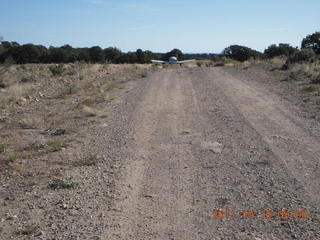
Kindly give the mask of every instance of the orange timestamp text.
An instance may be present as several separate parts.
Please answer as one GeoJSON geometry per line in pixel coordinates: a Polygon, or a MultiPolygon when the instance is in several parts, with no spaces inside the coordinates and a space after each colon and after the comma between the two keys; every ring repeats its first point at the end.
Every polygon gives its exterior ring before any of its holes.
{"type": "Polygon", "coordinates": [[[212,210],[210,215],[210,219],[214,220],[235,219],[249,219],[247,220],[254,219],[277,219],[281,220],[292,219],[308,219],[310,215],[310,212],[306,210],[288,210],[284,209],[280,210],[266,210],[258,211],[250,210],[246,210],[238,211],[236,214],[236,211],[228,209],[223,210],[219,209],[215,209],[213,210],[212,210]]]}

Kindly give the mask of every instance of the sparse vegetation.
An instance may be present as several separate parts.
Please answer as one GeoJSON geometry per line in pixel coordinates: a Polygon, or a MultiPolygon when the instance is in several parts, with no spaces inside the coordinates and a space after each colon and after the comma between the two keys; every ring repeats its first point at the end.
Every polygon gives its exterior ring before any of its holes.
{"type": "Polygon", "coordinates": [[[109,83],[107,87],[107,91],[110,91],[118,87],[116,83],[114,82],[110,82],[112,83],[109,83]]]}
{"type": "Polygon", "coordinates": [[[94,105],[96,103],[95,100],[91,99],[87,98],[89,99],[85,99],[82,103],[82,105],[87,106],[89,107],[94,105]]]}
{"type": "Polygon", "coordinates": [[[48,184],[48,188],[55,190],[62,189],[71,189],[75,187],[75,183],[73,182],[71,182],[59,179],[56,179],[52,181],[48,184]]]}
{"type": "Polygon", "coordinates": [[[2,79],[0,79],[0,88],[5,88],[6,86],[2,79]]]}
{"type": "Polygon", "coordinates": [[[319,70],[312,80],[312,83],[316,84],[320,84],[320,73],[319,70]]]}
{"type": "Polygon", "coordinates": [[[319,90],[317,87],[313,86],[310,86],[303,88],[302,91],[307,92],[315,92],[319,90]]]}
{"type": "Polygon", "coordinates": [[[101,158],[95,154],[91,153],[85,153],[87,154],[83,154],[79,156],[78,155],[76,162],[73,164],[76,166],[82,167],[83,166],[93,166],[97,164],[101,161],[101,158]]]}
{"type": "Polygon", "coordinates": [[[19,85],[13,85],[9,87],[8,87],[7,91],[8,99],[9,100],[14,102],[22,100],[25,94],[26,90],[27,89],[23,86],[19,85]]]}
{"type": "Polygon", "coordinates": [[[99,115],[100,113],[98,110],[88,106],[84,106],[83,108],[83,112],[84,112],[86,117],[94,117],[99,115]]]}
{"type": "Polygon", "coordinates": [[[27,118],[23,118],[19,123],[19,127],[23,129],[34,129],[38,128],[41,123],[40,124],[40,119],[38,118],[33,117],[29,117],[27,118]]]}
{"type": "Polygon", "coordinates": [[[57,152],[62,150],[63,144],[61,141],[57,140],[53,140],[53,141],[48,142],[48,144],[47,144],[52,152],[57,152]]]}
{"type": "Polygon", "coordinates": [[[51,66],[49,69],[53,75],[54,76],[61,76],[65,71],[66,70],[63,64],[58,64],[60,65],[51,66]]]}
{"type": "Polygon", "coordinates": [[[216,67],[220,67],[225,66],[225,63],[223,62],[218,62],[213,65],[216,67]]]}
{"type": "Polygon", "coordinates": [[[8,163],[12,163],[16,161],[18,157],[17,154],[13,153],[11,154],[6,158],[6,162],[8,163]]]}
{"type": "Polygon", "coordinates": [[[141,73],[141,78],[146,78],[148,76],[146,72],[142,72],[144,73],[141,73]]]}
{"type": "Polygon", "coordinates": [[[26,226],[21,229],[16,230],[15,233],[17,235],[26,235],[24,236],[36,234],[39,230],[39,226],[35,225],[28,225],[26,226]]]}
{"type": "Polygon", "coordinates": [[[8,147],[8,145],[6,144],[0,144],[0,154],[5,153],[7,151],[8,147]]]}

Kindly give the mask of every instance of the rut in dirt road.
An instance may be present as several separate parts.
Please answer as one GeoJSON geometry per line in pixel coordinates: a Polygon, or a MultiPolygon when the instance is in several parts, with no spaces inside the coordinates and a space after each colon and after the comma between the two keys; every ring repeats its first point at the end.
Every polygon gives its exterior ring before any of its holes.
{"type": "Polygon", "coordinates": [[[122,160],[122,166],[115,185],[117,194],[114,201],[113,211],[107,213],[108,223],[103,238],[108,239],[297,239],[306,238],[313,239],[319,232],[319,222],[317,214],[319,207],[319,173],[318,169],[320,145],[318,141],[308,133],[301,121],[283,105],[277,97],[242,80],[234,78],[224,70],[216,69],[166,69],[152,75],[146,82],[139,102],[135,103],[135,110],[131,119],[133,133],[132,140],[123,151],[126,158],[122,160]],[[213,210],[227,210],[234,211],[235,216],[220,220],[211,219],[213,210]],[[294,218],[295,210],[307,210],[310,217],[303,219],[294,218]],[[277,213],[281,210],[291,211],[291,217],[287,219],[279,219],[277,213]],[[254,211],[254,218],[250,219],[243,218],[243,211],[254,211]],[[261,218],[265,210],[273,213],[272,219],[261,218]]]}

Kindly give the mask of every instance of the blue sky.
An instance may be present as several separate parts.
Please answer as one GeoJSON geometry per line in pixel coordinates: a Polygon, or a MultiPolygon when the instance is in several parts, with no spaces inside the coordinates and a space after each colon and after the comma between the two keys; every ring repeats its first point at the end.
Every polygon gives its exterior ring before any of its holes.
{"type": "Polygon", "coordinates": [[[185,52],[220,52],[226,47],[232,44],[244,45],[261,51],[273,43],[289,43],[295,46],[300,46],[301,39],[308,34],[320,31],[320,0],[183,0],[52,0],[0,0],[0,34],[6,41],[16,41],[20,43],[30,43],[57,46],[69,44],[75,47],[86,47],[98,45],[102,47],[116,46],[124,51],[130,51],[138,48],[160,52],[166,52],[174,48],[178,48],[185,52]]]}

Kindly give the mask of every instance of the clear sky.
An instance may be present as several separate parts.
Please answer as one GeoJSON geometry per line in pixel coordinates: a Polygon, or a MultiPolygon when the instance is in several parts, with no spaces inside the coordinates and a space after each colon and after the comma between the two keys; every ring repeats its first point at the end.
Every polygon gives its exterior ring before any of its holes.
{"type": "Polygon", "coordinates": [[[220,52],[226,47],[232,44],[244,45],[261,51],[273,43],[289,43],[295,46],[299,46],[303,37],[316,31],[320,31],[320,0],[314,0],[170,0],[33,0],[0,0],[0,34],[6,41],[16,41],[22,44],[27,43],[41,44],[47,46],[58,46],[69,44],[75,47],[89,47],[98,45],[104,47],[115,46],[126,52],[140,48],[157,52],[166,52],[174,48],[178,48],[185,52],[220,52]]]}

